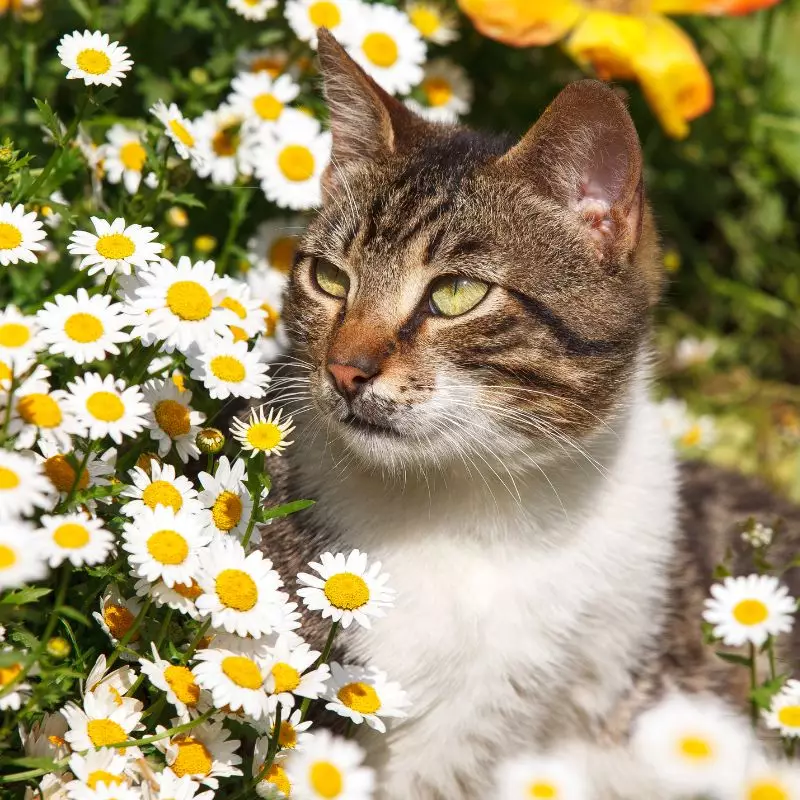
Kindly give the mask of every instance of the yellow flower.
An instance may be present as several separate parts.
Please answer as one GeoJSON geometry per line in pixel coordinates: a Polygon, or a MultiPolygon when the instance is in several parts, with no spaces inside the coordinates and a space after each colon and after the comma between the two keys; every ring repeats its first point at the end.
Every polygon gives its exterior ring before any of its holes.
{"type": "Polygon", "coordinates": [[[706,112],[713,103],[713,89],[710,77],[692,41],[680,27],[663,15],[668,13],[741,14],[774,4],[778,0],[549,0],[545,3],[526,0],[458,0],[461,8],[484,35],[517,47],[548,45],[563,39],[565,49],[580,64],[593,68],[602,80],[633,79],[639,82],[650,104],[665,130],[671,137],[682,138],[689,134],[688,122],[706,112]]]}

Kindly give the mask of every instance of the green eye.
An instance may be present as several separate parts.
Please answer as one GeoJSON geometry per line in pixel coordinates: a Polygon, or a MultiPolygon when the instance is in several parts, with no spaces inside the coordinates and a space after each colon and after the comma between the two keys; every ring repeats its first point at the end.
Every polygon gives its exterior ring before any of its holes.
{"type": "Polygon", "coordinates": [[[324,259],[320,259],[316,262],[314,275],[319,288],[325,293],[334,297],[341,298],[346,298],[349,288],[349,278],[344,272],[330,262],[324,259]]]}
{"type": "Polygon", "coordinates": [[[459,316],[469,311],[479,304],[488,292],[489,285],[482,281],[464,277],[454,276],[445,276],[436,280],[432,285],[430,295],[430,302],[433,312],[449,317],[459,316]]]}

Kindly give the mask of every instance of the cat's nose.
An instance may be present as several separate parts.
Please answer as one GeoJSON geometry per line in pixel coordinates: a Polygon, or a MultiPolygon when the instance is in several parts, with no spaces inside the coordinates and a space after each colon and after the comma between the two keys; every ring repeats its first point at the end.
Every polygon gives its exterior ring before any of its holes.
{"type": "Polygon", "coordinates": [[[329,361],[327,367],[339,392],[348,399],[351,399],[379,373],[380,367],[378,361],[368,358],[356,358],[346,363],[342,363],[335,361],[329,361]]]}

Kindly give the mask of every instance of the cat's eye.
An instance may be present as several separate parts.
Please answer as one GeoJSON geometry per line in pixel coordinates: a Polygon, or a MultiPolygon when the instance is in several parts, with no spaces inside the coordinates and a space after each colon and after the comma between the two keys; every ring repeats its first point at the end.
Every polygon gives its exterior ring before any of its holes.
{"type": "Polygon", "coordinates": [[[449,317],[459,316],[473,309],[486,295],[489,289],[489,285],[482,281],[465,277],[451,275],[442,277],[433,282],[430,292],[430,302],[431,308],[434,313],[449,317]]]}
{"type": "Polygon", "coordinates": [[[341,270],[329,261],[325,259],[318,259],[313,267],[315,280],[320,289],[325,293],[337,298],[346,298],[349,288],[349,279],[346,273],[341,270]]]}

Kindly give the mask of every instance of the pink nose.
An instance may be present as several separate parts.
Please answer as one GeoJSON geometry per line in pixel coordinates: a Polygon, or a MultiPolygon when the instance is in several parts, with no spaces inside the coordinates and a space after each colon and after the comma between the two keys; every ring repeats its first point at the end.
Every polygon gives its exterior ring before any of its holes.
{"type": "Polygon", "coordinates": [[[343,364],[336,362],[329,362],[327,367],[334,380],[338,392],[350,400],[379,373],[378,364],[369,359],[359,359],[352,363],[343,364]]]}

